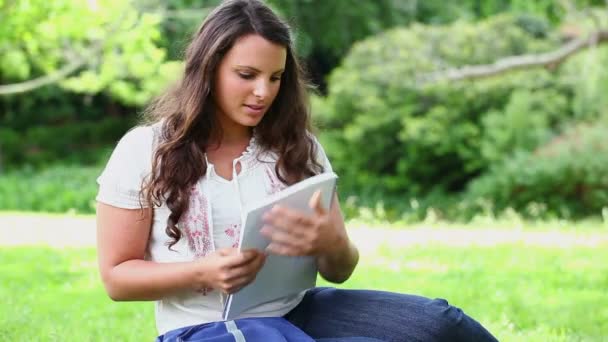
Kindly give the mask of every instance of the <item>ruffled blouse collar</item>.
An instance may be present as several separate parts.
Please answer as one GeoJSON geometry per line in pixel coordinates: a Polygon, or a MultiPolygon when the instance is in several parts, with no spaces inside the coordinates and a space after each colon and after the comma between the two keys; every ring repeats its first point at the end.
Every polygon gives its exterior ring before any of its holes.
{"type": "MultiPolygon", "coordinates": [[[[262,151],[258,144],[254,133],[251,137],[248,144],[245,149],[241,154],[241,155],[233,160],[233,165],[239,162],[241,163],[241,172],[248,169],[252,168],[257,161],[259,152],[262,151]]],[[[208,171],[215,166],[211,163],[210,163],[207,157],[207,153],[204,154],[208,171]]]]}

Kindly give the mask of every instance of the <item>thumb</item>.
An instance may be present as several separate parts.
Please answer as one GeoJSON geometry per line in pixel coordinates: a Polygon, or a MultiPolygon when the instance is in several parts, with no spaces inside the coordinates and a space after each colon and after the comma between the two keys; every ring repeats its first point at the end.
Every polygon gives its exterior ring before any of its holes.
{"type": "Polygon", "coordinates": [[[316,214],[321,215],[325,215],[326,211],[323,207],[322,204],[321,195],[321,191],[317,190],[311,197],[309,202],[309,206],[316,214]]]}
{"type": "Polygon", "coordinates": [[[228,256],[232,254],[234,254],[233,253],[232,249],[228,248],[221,248],[217,250],[217,253],[221,256],[228,256]]]}

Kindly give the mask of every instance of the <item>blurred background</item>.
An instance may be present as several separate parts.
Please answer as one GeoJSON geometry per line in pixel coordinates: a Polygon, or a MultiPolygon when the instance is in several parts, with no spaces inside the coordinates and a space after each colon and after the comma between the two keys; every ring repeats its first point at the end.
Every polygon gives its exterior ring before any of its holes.
{"type": "MultiPolygon", "coordinates": [[[[343,287],[387,289],[445,298],[469,311],[502,340],[565,341],[608,341],[608,150],[608,19],[608,2],[603,0],[363,0],[267,0],[270,5],[293,25],[299,53],[316,88],[312,96],[312,112],[319,136],[340,179],[341,205],[364,256],[360,269],[343,287]]],[[[155,337],[151,303],[112,303],[104,293],[96,274],[94,239],[95,182],[118,139],[139,121],[143,106],[181,75],[181,55],[190,37],[218,0],[0,0],[0,246],[0,297],[7,305],[0,310],[0,336],[15,340],[149,340],[155,337]],[[83,233],[81,242],[65,242],[83,233]]]]}

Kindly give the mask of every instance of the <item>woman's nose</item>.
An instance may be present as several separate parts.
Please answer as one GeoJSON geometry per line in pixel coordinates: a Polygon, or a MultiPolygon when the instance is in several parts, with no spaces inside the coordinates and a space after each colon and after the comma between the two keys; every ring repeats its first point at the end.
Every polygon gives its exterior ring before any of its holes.
{"type": "Polygon", "coordinates": [[[255,87],[253,92],[254,96],[261,99],[265,99],[268,95],[269,91],[269,85],[267,81],[263,80],[258,80],[260,81],[256,82],[255,87]]]}

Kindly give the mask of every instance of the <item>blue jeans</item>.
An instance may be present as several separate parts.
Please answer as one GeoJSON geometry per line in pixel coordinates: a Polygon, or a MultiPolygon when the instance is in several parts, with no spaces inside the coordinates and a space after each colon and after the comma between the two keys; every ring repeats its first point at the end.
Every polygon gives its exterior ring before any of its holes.
{"type": "Polygon", "coordinates": [[[424,297],[388,292],[364,290],[345,290],[330,288],[315,288],[308,291],[300,304],[284,317],[317,341],[346,341],[350,337],[366,337],[384,341],[416,341],[433,342],[446,341],[457,342],[498,341],[485,328],[458,308],[451,306],[443,299],[429,299],[424,297]]]}
{"type": "MultiPolygon", "coordinates": [[[[424,297],[388,292],[364,290],[345,290],[330,288],[315,288],[308,291],[300,304],[282,318],[252,318],[239,320],[232,322],[249,337],[245,341],[307,341],[311,338],[318,342],[378,342],[389,341],[412,342],[493,342],[497,341],[488,331],[458,308],[451,306],[443,299],[429,299],[424,297]]],[[[158,337],[157,342],[191,341],[212,341],[216,342],[235,341],[225,323],[221,322],[214,322],[174,330],[158,337]]]]}

